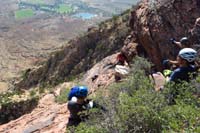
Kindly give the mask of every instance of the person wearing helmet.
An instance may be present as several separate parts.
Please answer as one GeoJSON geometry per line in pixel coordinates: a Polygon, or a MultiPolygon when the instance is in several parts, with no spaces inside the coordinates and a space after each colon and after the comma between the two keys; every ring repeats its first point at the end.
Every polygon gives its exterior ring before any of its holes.
{"type": "MultiPolygon", "coordinates": [[[[177,41],[173,38],[170,39],[171,43],[176,45],[177,46],[181,49],[185,48],[189,48],[190,47],[189,44],[189,39],[187,37],[183,37],[179,40],[181,41],[177,41]]],[[[163,63],[164,65],[168,64],[173,65],[178,65],[178,62],[176,60],[172,60],[166,59],[168,60],[164,60],[163,63]]]]}
{"type": "Polygon", "coordinates": [[[68,99],[69,101],[73,98],[71,97],[78,97],[82,96],[86,97],[88,92],[88,88],[84,86],[75,86],[73,87],[72,87],[68,95],[68,99]]]}
{"type": "Polygon", "coordinates": [[[177,45],[180,49],[185,48],[191,47],[189,45],[189,39],[187,37],[183,37],[179,40],[181,41],[176,41],[174,38],[170,39],[171,43],[177,45]]]}
{"type": "Polygon", "coordinates": [[[68,100],[69,100],[67,105],[70,113],[69,121],[68,122],[68,126],[77,126],[82,120],[79,114],[79,112],[86,110],[90,108],[92,108],[92,101],[87,100],[86,98],[88,94],[88,88],[85,86],[76,86],[72,88],[71,89],[68,96],[68,100]]]}
{"type": "Polygon", "coordinates": [[[190,48],[185,48],[181,50],[180,51],[177,57],[177,62],[179,67],[173,71],[173,72],[170,76],[169,81],[174,81],[175,83],[179,83],[181,81],[185,81],[189,82],[191,75],[192,74],[196,71],[195,66],[193,65],[195,60],[197,56],[197,52],[194,49],[190,48]]]}
{"type": "MultiPolygon", "coordinates": [[[[168,82],[172,81],[176,83],[180,83],[181,81],[185,81],[189,82],[191,78],[195,76],[195,72],[197,72],[197,68],[196,64],[193,63],[195,62],[197,55],[197,51],[191,48],[185,48],[181,50],[180,51],[177,57],[177,65],[178,67],[173,71],[172,71],[167,67],[169,66],[163,66],[165,67],[165,71],[164,69],[163,74],[161,73],[156,73],[153,75],[152,75],[155,82],[155,89],[158,90],[162,90],[164,85],[167,81],[168,82]],[[163,77],[165,77],[164,80],[165,82],[160,82],[163,81],[163,77]],[[165,83],[163,84],[161,83],[165,83]],[[157,83],[159,84],[156,84],[157,83]]],[[[166,65],[165,62],[163,62],[163,65],[166,65]]]]}
{"type": "Polygon", "coordinates": [[[90,99],[86,99],[88,94],[88,88],[85,86],[74,86],[70,91],[68,96],[68,100],[69,100],[67,105],[69,110],[70,114],[69,120],[67,126],[76,126],[81,122],[87,119],[89,117],[86,115],[81,115],[80,112],[91,109],[92,108],[98,108],[102,110],[103,111],[107,111],[107,109],[103,106],[94,101],[93,101],[90,99]]]}

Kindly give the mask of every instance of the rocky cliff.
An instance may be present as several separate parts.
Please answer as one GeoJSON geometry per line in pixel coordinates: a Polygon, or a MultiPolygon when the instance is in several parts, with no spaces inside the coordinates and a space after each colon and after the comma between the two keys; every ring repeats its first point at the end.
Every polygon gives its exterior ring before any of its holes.
{"type": "MultiPolygon", "coordinates": [[[[171,44],[170,45],[169,39],[173,37],[178,40],[182,37],[190,35],[190,29],[193,27],[196,20],[200,15],[200,0],[144,0],[137,8],[137,9],[132,11],[131,16],[130,25],[133,31],[133,33],[136,37],[139,44],[143,46],[144,49],[148,56],[154,64],[156,64],[157,68],[160,69],[162,68],[161,61],[166,58],[174,58],[176,55],[179,49],[171,44]]],[[[193,42],[193,40],[190,41],[193,42]]],[[[190,44],[193,45],[193,43],[190,44]]]]}
{"type": "MultiPolygon", "coordinates": [[[[38,66],[33,69],[27,70],[22,80],[21,80],[15,85],[19,88],[28,88],[40,83],[57,84],[64,80],[69,80],[69,75],[74,75],[88,71],[84,76],[84,82],[89,85],[92,90],[90,91],[96,91],[92,88],[96,88],[104,86],[113,82],[112,74],[112,70],[108,68],[110,63],[112,63],[116,56],[115,51],[118,51],[124,45],[128,46],[130,44],[134,42],[139,44],[138,52],[141,52],[155,63],[159,70],[162,68],[161,63],[162,59],[167,58],[174,58],[179,49],[168,43],[169,38],[174,37],[179,40],[183,36],[190,36],[191,45],[199,49],[200,43],[199,39],[200,31],[199,18],[200,16],[200,0],[150,0],[145,0],[137,6],[139,7],[133,9],[131,13],[130,22],[126,13],[119,17],[114,17],[113,20],[110,20],[101,24],[100,28],[91,28],[86,35],[73,40],[62,50],[55,53],[42,65],[38,66]],[[132,30],[132,32],[127,25],[128,21],[132,30]],[[98,75],[97,79],[91,80],[96,75],[98,75]],[[107,57],[108,55],[112,56],[107,57]]],[[[39,103],[37,107],[33,110],[31,114],[27,114],[16,120],[12,121],[5,125],[0,126],[0,132],[12,132],[16,131],[20,132],[24,131],[29,132],[64,132],[66,127],[67,119],[69,115],[65,104],[61,105],[54,102],[54,96],[50,95],[46,95],[39,103]],[[41,101],[50,101],[46,103],[41,101]]]]}
{"type": "Polygon", "coordinates": [[[69,113],[67,109],[67,105],[65,104],[59,104],[55,103],[55,96],[54,98],[53,94],[48,94],[41,99],[37,107],[32,112],[21,117],[17,119],[6,124],[0,126],[0,132],[3,133],[24,133],[39,132],[58,133],[62,132],[64,133],[66,130],[66,125],[68,121],[69,115],[69,113]]]}

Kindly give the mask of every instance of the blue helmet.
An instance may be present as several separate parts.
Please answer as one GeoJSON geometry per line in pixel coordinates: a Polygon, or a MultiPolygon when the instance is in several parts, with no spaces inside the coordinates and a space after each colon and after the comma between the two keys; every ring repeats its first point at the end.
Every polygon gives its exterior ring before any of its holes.
{"type": "Polygon", "coordinates": [[[77,97],[86,97],[88,94],[88,88],[85,86],[81,86],[77,87],[79,88],[76,94],[77,97]]]}

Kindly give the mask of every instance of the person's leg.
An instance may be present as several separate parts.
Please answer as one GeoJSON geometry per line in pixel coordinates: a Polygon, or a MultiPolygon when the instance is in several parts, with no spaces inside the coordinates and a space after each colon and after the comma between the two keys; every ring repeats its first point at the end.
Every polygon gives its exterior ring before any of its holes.
{"type": "Polygon", "coordinates": [[[67,127],[72,126],[78,126],[81,121],[81,119],[77,119],[69,118],[68,122],[67,127]]]}
{"type": "Polygon", "coordinates": [[[78,115],[78,114],[81,110],[81,106],[75,102],[73,101],[69,101],[68,104],[68,109],[70,113],[69,121],[68,122],[67,126],[77,126],[81,121],[81,120],[78,115]]]}

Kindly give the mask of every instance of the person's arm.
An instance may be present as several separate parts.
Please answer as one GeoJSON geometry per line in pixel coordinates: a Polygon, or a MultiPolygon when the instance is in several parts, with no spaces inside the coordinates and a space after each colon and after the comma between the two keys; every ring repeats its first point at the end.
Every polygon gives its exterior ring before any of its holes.
{"type": "Polygon", "coordinates": [[[176,41],[174,38],[171,38],[170,40],[172,44],[173,44],[179,47],[180,48],[182,48],[183,47],[181,43],[176,41]]]}
{"type": "Polygon", "coordinates": [[[169,60],[169,63],[173,65],[178,65],[178,61],[169,60]]]}
{"type": "Polygon", "coordinates": [[[125,66],[129,67],[129,63],[126,61],[124,61],[124,66],[125,66]]]}
{"type": "Polygon", "coordinates": [[[168,60],[163,60],[163,66],[167,68],[164,69],[170,69],[168,68],[169,66],[170,65],[176,65],[177,66],[178,65],[178,61],[174,60],[176,61],[172,60],[166,59],[168,60]]]}
{"type": "Polygon", "coordinates": [[[180,42],[174,41],[174,44],[180,48],[183,48],[182,44],[180,42]]]}
{"type": "Polygon", "coordinates": [[[102,110],[103,111],[107,111],[107,109],[103,106],[101,105],[97,102],[90,99],[88,99],[85,101],[85,105],[84,105],[86,109],[97,108],[102,110]]]}
{"type": "Polygon", "coordinates": [[[98,103],[94,101],[93,102],[93,107],[96,108],[100,109],[105,112],[108,111],[103,105],[101,105],[98,103]]]}
{"type": "Polygon", "coordinates": [[[176,82],[178,79],[180,71],[181,70],[177,69],[170,75],[169,81],[171,81],[176,82]]]}

